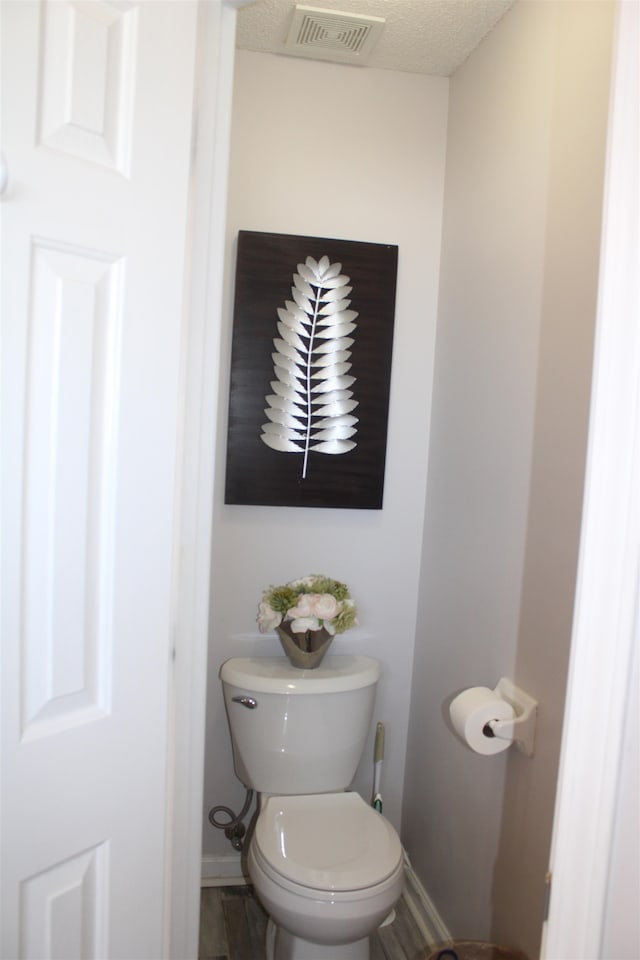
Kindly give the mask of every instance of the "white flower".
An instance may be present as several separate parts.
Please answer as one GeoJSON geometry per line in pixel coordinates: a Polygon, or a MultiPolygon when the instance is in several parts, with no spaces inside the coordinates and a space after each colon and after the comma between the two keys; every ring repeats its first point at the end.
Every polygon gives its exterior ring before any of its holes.
{"type": "Polygon", "coordinates": [[[293,588],[302,587],[311,587],[315,580],[314,576],[309,575],[303,578],[298,579],[290,582],[289,586],[293,588]]]}
{"type": "Polygon", "coordinates": [[[282,620],[282,614],[273,610],[265,600],[259,603],[259,611],[257,619],[260,632],[265,633],[273,630],[281,624],[282,620]]]}
{"type": "Polygon", "coordinates": [[[314,617],[299,617],[291,621],[291,630],[295,633],[304,633],[310,630],[312,631],[316,631],[320,629],[319,621],[314,617]]]}
{"type": "MultiPolygon", "coordinates": [[[[355,602],[349,598],[342,601],[341,606],[341,610],[353,610],[355,613],[355,602]]],[[[359,626],[359,621],[355,615],[352,622],[354,626],[359,626]]]]}
{"type": "Polygon", "coordinates": [[[313,597],[313,611],[316,617],[325,620],[331,620],[336,616],[340,609],[337,600],[330,594],[309,595],[313,597]]]}

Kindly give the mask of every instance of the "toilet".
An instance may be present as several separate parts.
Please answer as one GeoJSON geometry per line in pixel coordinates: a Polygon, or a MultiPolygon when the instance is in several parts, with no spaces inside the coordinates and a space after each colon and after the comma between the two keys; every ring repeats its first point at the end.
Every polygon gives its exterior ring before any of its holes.
{"type": "Polygon", "coordinates": [[[379,661],[365,656],[328,655],[314,671],[292,668],[285,657],[229,659],[219,670],[231,735],[235,772],[244,785],[259,793],[259,809],[247,856],[248,871],[257,896],[269,915],[266,944],[267,960],[369,960],[369,936],[390,912],[402,893],[404,869],[400,839],[391,824],[349,787],[357,769],[371,723],[376,687],[381,673],[379,661]]]}

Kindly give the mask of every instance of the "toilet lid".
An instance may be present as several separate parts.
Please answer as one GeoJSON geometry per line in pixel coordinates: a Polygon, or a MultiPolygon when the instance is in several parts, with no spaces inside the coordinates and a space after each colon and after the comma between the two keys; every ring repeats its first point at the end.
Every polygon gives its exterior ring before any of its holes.
{"type": "Polygon", "coordinates": [[[397,869],[402,853],[399,838],[389,822],[364,802],[356,792],[288,797],[270,797],[266,799],[256,824],[254,841],[263,857],[278,874],[300,885],[321,890],[347,891],[366,888],[383,881],[397,869]]]}

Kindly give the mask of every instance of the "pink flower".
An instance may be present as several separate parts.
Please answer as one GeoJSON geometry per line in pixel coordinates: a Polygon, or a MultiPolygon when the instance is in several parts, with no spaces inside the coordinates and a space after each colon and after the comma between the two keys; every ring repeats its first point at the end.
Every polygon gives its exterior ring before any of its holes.
{"type": "Polygon", "coordinates": [[[332,620],[337,614],[340,608],[338,603],[332,595],[328,594],[300,594],[296,606],[292,608],[288,611],[288,615],[291,619],[312,617],[320,620],[332,620]]]}
{"type": "Polygon", "coordinates": [[[316,595],[312,594],[300,594],[296,605],[287,611],[287,616],[293,619],[302,618],[306,618],[315,616],[314,605],[313,601],[316,595]]]}

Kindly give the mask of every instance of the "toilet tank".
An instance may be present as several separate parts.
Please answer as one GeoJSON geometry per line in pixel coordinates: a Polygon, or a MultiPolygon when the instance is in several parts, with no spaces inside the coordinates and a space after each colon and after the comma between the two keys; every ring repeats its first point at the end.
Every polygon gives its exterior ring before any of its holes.
{"type": "Polygon", "coordinates": [[[236,775],[246,786],[263,793],[285,795],[296,795],[338,791],[349,786],[355,774],[371,722],[376,687],[381,671],[378,660],[363,656],[329,655],[323,659],[321,666],[311,671],[292,668],[285,657],[253,658],[233,658],[223,663],[220,672],[231,735],[236,775]]]}

